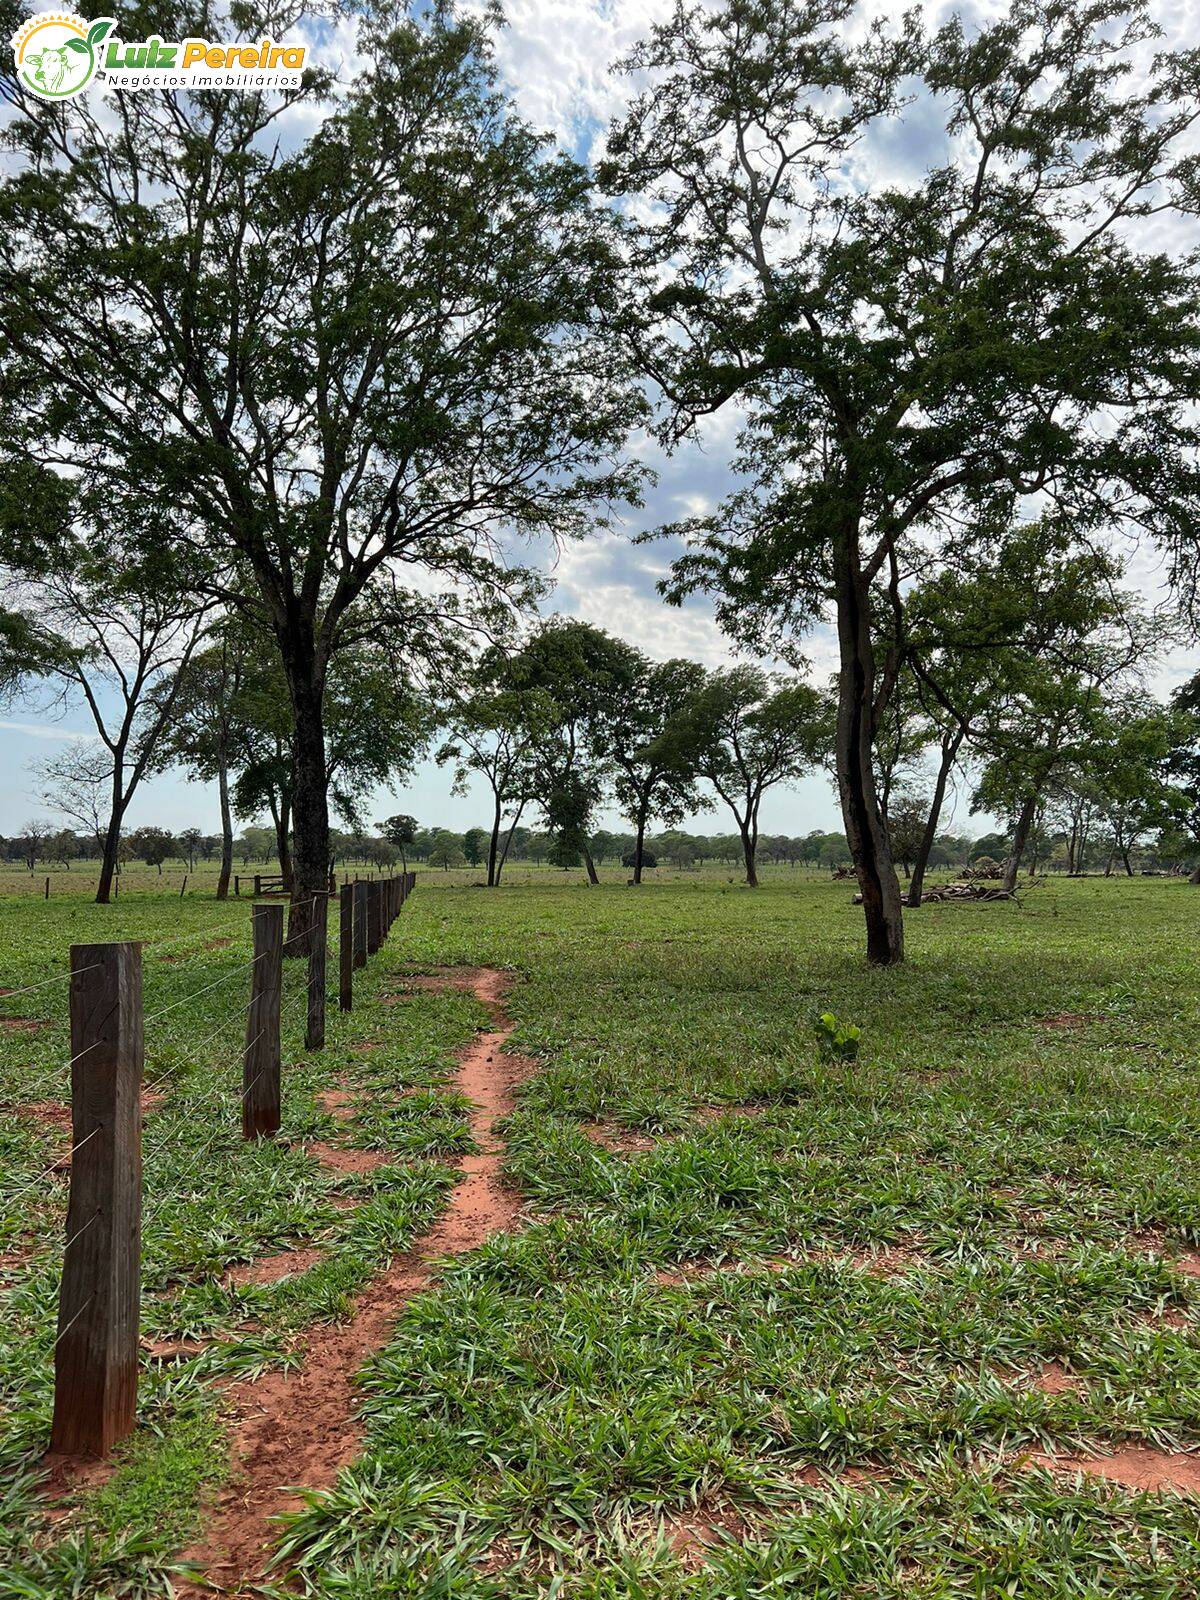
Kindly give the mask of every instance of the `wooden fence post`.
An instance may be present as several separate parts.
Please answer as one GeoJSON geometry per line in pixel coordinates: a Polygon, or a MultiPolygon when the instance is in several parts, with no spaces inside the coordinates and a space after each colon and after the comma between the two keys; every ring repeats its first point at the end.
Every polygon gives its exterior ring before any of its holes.
{"type": "Polygon", "coordinates": [[[309,950],[306,1037],[305,1046],[307,1050],[321,1050],[325,1043],[328,894],[318,893],[313,900],[309,950]]]}
{"type": "Polygon", "coordinates": [[[234,890],[235,898],[240,896],[240,877],[235,875],[234,880],[234,890]]]}
{"type": "Polygon", "coordinates": [[[254,958],[243,1070],[243,1135],[247,1139],[273,1134],[281,1124],[281,1019],[284,910],[282,903],[256,903],[252,908],[254,958]]]}
{"type": "Polygon", "coordinates": [[[372,879],[368,884],[367,948],[368,955],[374,954],[378,951],[382,942],[382,884],[377,880],[372,879]]]}
{"type": "Polygon", "coordinates": [[[367,884],[356,878],[353,888],[354,915],[353,920],[353,967],[358,968],[365,966],[367,957],[367,884]]]}
{"type": "Polygon", "coordinates": [[[261,874],[255,874],[253,878],[253,891],[256,898],[261,894],[261,874]]]}
{"type": "Polygon", "coordinates": [[[180,898],[183,899],[188,879],[188,875],[184,874],[183,880],[180,891],[180,898]]]}
{"type": "Polygon", "coordinates": [[[349,883],[344,883],[340,891],[339,910],[339,1003],[341,1011],[348,1012],[352,1010],[353,996],[353,968],[354,952],[353,943],[354,911],[353,888],[349,883]]]}
{"type": "Polygon", "coordinates": [[[50,877],[46,875],[45,882],[45,888],[44,897],[47,901],[50,897],[50,877]]]}
{"type": "Polygon", "coordinates": [[[72,946],[70,992],[72,1128],[73,1149],[65,1251],[60,1291],[51,1450],[70,1455],[104,1455],[135,1427],[140,1286],[141,1088],[144,1063],[141,944],[125,942],[72,946]]]}

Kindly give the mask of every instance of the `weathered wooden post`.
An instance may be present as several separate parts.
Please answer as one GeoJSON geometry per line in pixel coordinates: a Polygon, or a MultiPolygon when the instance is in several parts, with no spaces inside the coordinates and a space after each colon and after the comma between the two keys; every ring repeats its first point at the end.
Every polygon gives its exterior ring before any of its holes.
{"type": "Polygon", "coordinates": [[[46,875],[44,897],[47,901],[50,897],[50,877],[46,875]]]}
{"type": "Polygon", "coordinates": [[[261,893],[261,874],[255,874],[253,878],[253,892],[256,899],[261,893]]]}
{"type": "Polygon", "coordinates": [[[328,895],[320,892],[313,899],[309,950],[306,1037],[305,1045],[307,1050],[321,1050],[325,1045],[325,1035],[328,895]]]}
{"type": "Polygon", "coordinates": [[[356,878],[353,888],[354,917],[353,938],[353,967],[358,968],[365,966],[367,957],[367,894],[368,884],[356,878]]]}
{"type": "Polygon", "coordinates": [[[274,1134],[281,1124],[281,1021],[284,908],[281,903],[257,903],[252,907],[254,956],[243,1071],[243,1135],[247,1139],[274,1134]]]}
{"type": "Polygon", "coordinates": [[[382,942],[382,884],[377,880],[372,879],[368,884],[367,915],[367,954],[372,955],[378,951],[382,942]]]}
{"type": "Polygon", "coordinates": [[[339,1003],[341,1011],[348,1012],[352,1010],[353,996],[354,932],[354,888],[347,882],[341,887],[339,905],[339,1003]]]}
{"type": "Polygon", "coordinates": [[[234,880],[234,890],[235,898],[240,896],[240,877],[235,875],[234,880]]]}
{"type": "Polygon", "coordinates": [[[135,1426],[140,1286],[141,1088],[144,1062],[141,943],[109,943],[72,946],[70,993],[72,1128],[72,1157],[66,1245],[60,1291],[51,1450],[70,1455],[104,1455],[135,1426]]]}

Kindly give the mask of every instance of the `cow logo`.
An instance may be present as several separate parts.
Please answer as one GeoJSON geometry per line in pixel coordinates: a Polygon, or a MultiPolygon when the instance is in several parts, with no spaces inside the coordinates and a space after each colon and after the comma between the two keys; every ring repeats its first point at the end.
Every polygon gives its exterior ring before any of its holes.
{"type": "Polygon", "coordinates": [[[113,18],[105,18],[89,23],[73,13],[39,13],[30,19],[12,39],[18,79],[25,89],[43,100],[56,101],[71,98],[88,86],[100,66],[100,47],[115,25],[113,18]]]}

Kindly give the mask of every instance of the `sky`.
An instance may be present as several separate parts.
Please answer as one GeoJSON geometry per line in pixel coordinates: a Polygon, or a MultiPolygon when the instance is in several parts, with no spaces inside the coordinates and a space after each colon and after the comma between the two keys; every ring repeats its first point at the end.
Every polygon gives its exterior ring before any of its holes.
{"type": "MultiPolygon", "coordinates": [[[[659,476],[641,508],[596,537],[544,554],[555,584],[545,609],[604,627],[659,659],[683,655],[713,667],[736,658],[714,620],[710,603],[699,597],[679,609],[666,606],[654,588],[668,568],[669,547],[634,542],[637,535],[676,518],[713,509],[731,482],[728,464],[737,428],[737,415],[727,411],[708,421],[698,441],[668,457],[647,441],[640,446],[659,476]]],[[[599,153],[609,121],[620,112],[631,91],[615,65],[651,24],[669,11],[669,0],[507,0],[507,26],[498,37],[497,58],[506,85],[522,115],[585,161],[599,153]]],[[[0,832],[13,834],[31,819],[53,815],[38,797],[37,764],[90,731],[90,720],[78,705],[50,718],[35,698],[0,715],[0,832]]],[[[367,815],[377,819],[396,811],[410,812],[422,822],[459,829],[487,820],[485,790],[453,796],[450,772],[426,761],[402,789],[377,793],[367,815]]],[[[904,119],[855,155],[865,178],[916,174],[944,154],[945,136],[934,105],[916,105],[904,119]]],[[[215,790],[177,773],[146,780],[130,808],[128,827],[153,823],[177,830],[193,825],[211,833],[219,827],[215,790]]],[[[815,775],[794,786],[775,789],[763,801],[761,825],[765,832],[794,834],[842,826],[834,791],[827,776],[815,775]]],[[[1195,19],[1195,0],[1155,0],[1153,11],[1169,42],[1182,41],[1195,19]]],[[[815,682],[827,679],[835,664],[835,644],[828,626],[817,626],[804,645],[815,682]]],[[[348,22],[314,36],[315,50],[324,61],[350,63],[354,48],[348,22]]],[[[1196,651],[1179,650],[1162,665],[1153,686],[1165,693],[1200,664],[1196,651]]],[[[1128,581],[1152,599],[1162,597],[1162,576],[1149,553],[1136,554],[1128,581]]],[[[961,782],[945,825],[973,832],[989,831],[991,818],[969,816],[969,788],[961,782]]],[[[687,820],[697,831],[728,832],[733,820],[721,809],[687,820]]],[[[968,18],[995,14],[993,0],[966,0],[956,8],[968,18]]],[[[955,8],[932,0],[924,9],[933,23],[955,8]]],[[[624,826],[611,810],[599,819],[609,827],[624,826]]]]}

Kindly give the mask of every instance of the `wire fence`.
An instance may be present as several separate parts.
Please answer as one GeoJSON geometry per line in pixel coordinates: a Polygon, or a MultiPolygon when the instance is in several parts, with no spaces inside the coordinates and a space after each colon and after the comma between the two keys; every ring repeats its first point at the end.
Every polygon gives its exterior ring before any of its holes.
{"type": "MultiPolygon", "coordinates": [[[[328,938],[327,896],[291,902],[292,932],[284,937],[282,900],[260,901],[253,905],[254,954],[146,1012],[142,999],[143,942],[151,956],[198,938],[211,941],[214,929],[196,930],[177,939],[76,946],[73,955],[85,958],[70,971],[10,992],[8,998],[71,982],[71,1034],[72,1144],[41,1171],[4,1197],[8,1208],[19,1204],[57,1173],[70,1172],[70,1187],[55,1355],[56,1375],[52,1447],[71,1453],[104,1453],[135,1424],[136,1383],[113,1387],[103,1375],[113,1370],[136,1372],[141,1229],[152,1227],[167,1208],[188,1197],[189,1189],[232,1130],[223,1116],[170,1176],[170,1191],[155,1193],[143,1212],[141,1173],[155,1174],[180,1131],[177,1118],[143,1141],[142,1113],[160,1089],[213,1057],[216,1042],[235,1029],[244,1034],[237,1061],[218,1069],[218,1100],[241,1110],[244,1139],[271,1135],[280,1127],[283,1039],[303,1035],[305,1049],[319,1048],[324,1038],[328,938]],[[210,1017],[214,999],[240,979],[250,991],[181,1052],[165,1040],[148,1052],[154,1070],[147,1072],[146,1031],[170,1016],[174,1033],[190,1018],[210,1017]],[[309,959],[305,978],[285,995],[284,956],[297,949],[309,959]],[[242,1072],[240,1088],[225,1078],[242,1072]],[[74,1248],[89,1234],[87,1249],[74,1248]]],[[[351,954],[378,950],[413,887],[415,874],[342,887],[338,940],[343,980],[351,954]]]]}

